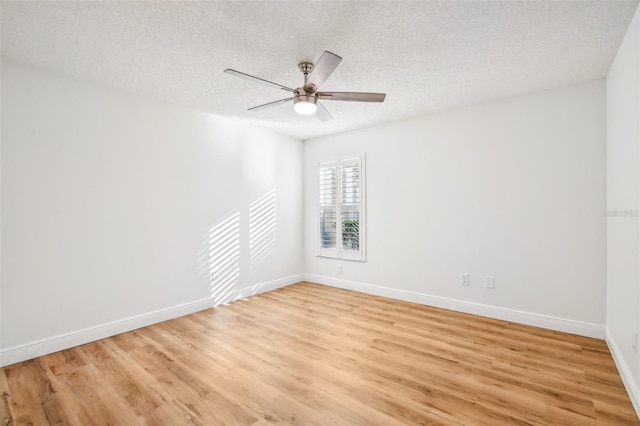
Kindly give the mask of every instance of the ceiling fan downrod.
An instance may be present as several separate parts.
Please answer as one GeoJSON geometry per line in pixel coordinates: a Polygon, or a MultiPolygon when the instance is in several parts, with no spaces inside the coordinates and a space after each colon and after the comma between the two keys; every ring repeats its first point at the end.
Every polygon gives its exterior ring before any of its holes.
{"type": "Polygon", "coordinates": [[[313,64],[308,62],[303,62],[298,64],[298,67],[300,71],[304,74],[304,80],[306,86],[308,76],[312,70],[313,68],[313,64]]]}

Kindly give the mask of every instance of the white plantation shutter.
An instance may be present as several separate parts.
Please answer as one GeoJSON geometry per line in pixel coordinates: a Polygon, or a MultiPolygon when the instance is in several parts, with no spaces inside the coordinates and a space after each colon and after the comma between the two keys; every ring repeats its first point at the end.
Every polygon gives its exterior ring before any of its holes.
{"type": "Polygon", "coordinates": [[[319,194],[319,256],[355,260],[365,260],[364,252],[364,173],[363,160],[358,158],[321,163],[318,168],[319,194]]]}
{"type": "Polygon", "coordinates": [[[325,256],[333,257],[337,256],[338,212],[337,201],[338,189],[337,162],[322,163],[319,168],[319,219],[320,241],[320,255],[325,256]]]}

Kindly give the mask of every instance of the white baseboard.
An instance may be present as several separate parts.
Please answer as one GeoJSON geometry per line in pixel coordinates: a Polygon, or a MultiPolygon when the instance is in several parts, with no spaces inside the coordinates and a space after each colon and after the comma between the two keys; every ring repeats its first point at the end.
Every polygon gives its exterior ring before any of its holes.
{"type": "Polygon", "coordinates": [[[295,275],[239,289],[233,289],[214,299],[210,297],[96,326],[9,348],[0,351],[0,367],[12,364],[137,329],[143,327],[189,314],[218,305],[290,285],[302,281],[307,281],[370,294],[493,318],[596,338],[605,338],[604,326],[526,312],[458,300],[363,283],[312,274],[298,274],[295,275]]]}
{"type": "Polygon", "coordinates": [[[233,289],[215,299],[209,297],[127,318],[96,326],[63,334],[22,345],[0,350],[0,367],[31,359],[130,331],[143,327],[200,311],[211,307],[282,287],[299,282],[303,280],[303,274],[299,274],[268,282],[261,283],[241,289],[233,289]]]}
{"type": "Polygon", "coordinates": [[[391,298],[461,312],[528,325],[584,336],[602,339],[604,338],[604,326],[602,325],[577,321],[533,313],[453,299],[369,284],[313,274],[304,274],[305,281],[391,298]]]}
{"type": "Polygon", "coordinates": [[[624,360],[622,353],[608,328],[605,328],[605,339],[617,368],[637,415],[640,419],[640,389],[637,382],[634,378],[627,364],[624,360]]]}

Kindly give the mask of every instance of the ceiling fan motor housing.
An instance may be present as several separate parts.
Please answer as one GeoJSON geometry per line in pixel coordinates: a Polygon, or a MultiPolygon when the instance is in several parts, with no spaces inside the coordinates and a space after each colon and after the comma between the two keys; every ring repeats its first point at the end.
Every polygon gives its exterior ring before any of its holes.
{"type": "Polygon", "coordinates": [[[294,104],[297,103],[302,102],[311,103],[315,104],[317,100],[316,96],[312,94],[308,94],[307,92],[302,92],[306,94],[298,94],[294,99],[294,104]]]}

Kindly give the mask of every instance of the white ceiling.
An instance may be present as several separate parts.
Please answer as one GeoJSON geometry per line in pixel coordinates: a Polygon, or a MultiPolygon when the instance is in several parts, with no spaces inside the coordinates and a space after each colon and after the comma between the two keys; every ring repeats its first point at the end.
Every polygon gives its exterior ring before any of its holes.
{"type": "Polygon", "coordinates": [[[1,2],[1,49],[6,58],[148,98],[248,121],[302,139],[306,139],[417,115],[441,109],[597,79],[605,76],[639,1],[521,1],[517,2],[453,1],[348,1],[248,2],[244,1],[184,2],[149,1],[127,2],[1,2]],[[289,104],[258,112],[245,111],[250,107],[287,97],[289,93],[223,74],[223,69],[232,68],[294,88],[301,86],[303,79],[296,66],[301,61],[315,62],[325,49],[343,57],[343,61],[321,89],[327,91],[367,91],[388,93],[383,105],[330,101],[323,102],[334,118],[330,123],[296,115],[289,104]]]}

